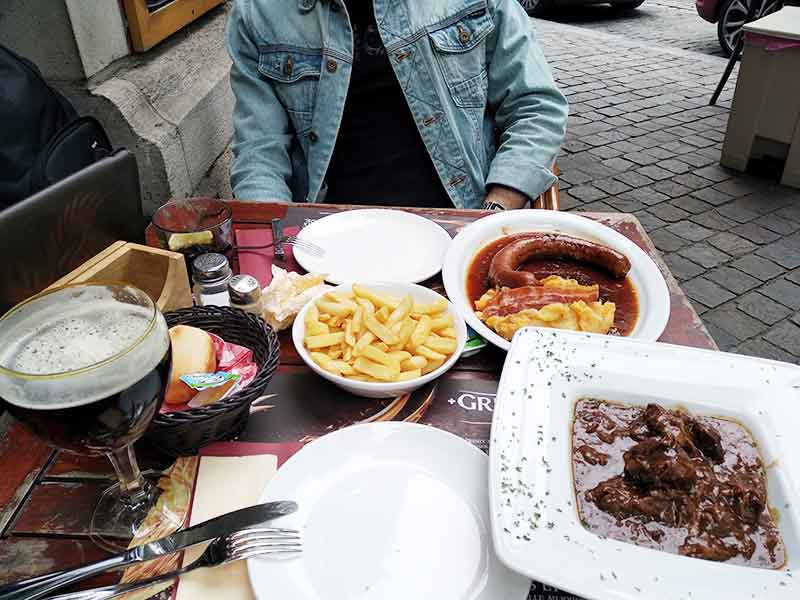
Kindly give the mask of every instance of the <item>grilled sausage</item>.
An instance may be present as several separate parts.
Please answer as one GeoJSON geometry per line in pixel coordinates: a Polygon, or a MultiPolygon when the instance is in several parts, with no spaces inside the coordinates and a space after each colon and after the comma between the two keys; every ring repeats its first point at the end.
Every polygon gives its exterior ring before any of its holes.
{"type": "Polygon", "coordinates": [[[567,258],[596,265],[608,271],[616,277],[621,278],[626,276],[630,268],[630,260],[619,252],[594,242],[562,234],[550,233],[533,233],[523,236],[518,236],[495,255],[490,265],[489,276],[493,283],[498,286],[513,288],[537,284],[536,278],[532,273],[516,270],[531,258],[567,258]]]}

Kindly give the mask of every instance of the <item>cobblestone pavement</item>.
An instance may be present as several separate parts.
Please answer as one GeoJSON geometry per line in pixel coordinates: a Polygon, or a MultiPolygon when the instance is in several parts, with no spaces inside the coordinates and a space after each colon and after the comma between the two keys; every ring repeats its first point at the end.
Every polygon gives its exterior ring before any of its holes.
{"type": "Polygon", "coordinates": [[[709,55],[723,56],[717,38],[716,25],[703,20],[697,13],[693,0],[645,0],[644,4],[636,10],[621,14],[613,10],[609,5],[574,6],[562,7],[546,17],[550,20],[628,37],[652,46],[663,46],[694,51],[709,55]]]}
{"type": "Polygon", "coordinates": [[[706,104],[727,61],[722,58],[652,45],[628,35],[616,35],[538,19],[533,23],[562,90],[570,99],[571,109],[567,138],[560,159],[563,207],[571,211],[630,211],[640,219],[717,342],[721,349],[800,363],[800,192],[771,181],[726,170],[718,166],[733,88],[733,78],[716,108],[706,104]]]}

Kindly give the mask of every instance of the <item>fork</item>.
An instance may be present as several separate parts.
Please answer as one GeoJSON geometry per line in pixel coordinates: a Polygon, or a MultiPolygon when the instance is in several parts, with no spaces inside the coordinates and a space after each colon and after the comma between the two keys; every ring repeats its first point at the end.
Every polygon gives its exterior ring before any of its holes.
{"type": "Polygon", "coordinates": [[[171,579],[200,568],[217,566],[238,560],[266,556],[290,557],[301,553],[302,549],[301,539],[298,530],[274,528],[255,528],[238,531],[216,539],[209,545],[200,557],[188,565],[170,572],[139,581],[108,586],[54,596],[49,600],[106,600],[149,587],[157,583],[171,579]]]}
{"type": "Polygon", "coordinates": [[[257,250],[269,248],[281,244],[289,245],[297,248],[312,256],[319,258],[323,257],[325,253],[324,249],[315,243],[301,239],[293,235],[289,235],[282,238],[277,241],[273,241],[267,244],[254,246],[234,246],[238,250],[257,250]]]}

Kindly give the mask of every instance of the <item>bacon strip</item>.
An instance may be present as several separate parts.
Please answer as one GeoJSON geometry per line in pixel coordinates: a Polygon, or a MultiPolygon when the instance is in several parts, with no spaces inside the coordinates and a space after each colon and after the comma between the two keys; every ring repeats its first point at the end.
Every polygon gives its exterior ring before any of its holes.
{"type": "Polygon", "coordinates": [[[527,286],[515,288],[503,288],[486,306],[481,312],[485,317],[496,316],[504,316],[516,313],[526,309],[538,309],[549,304],[559,303],[570,304],[581,300],[587,303],[599,301],[599,286],[593,286],[581,286],[581,289],[560,289],[556,287],[534,286],[527,286]]]}

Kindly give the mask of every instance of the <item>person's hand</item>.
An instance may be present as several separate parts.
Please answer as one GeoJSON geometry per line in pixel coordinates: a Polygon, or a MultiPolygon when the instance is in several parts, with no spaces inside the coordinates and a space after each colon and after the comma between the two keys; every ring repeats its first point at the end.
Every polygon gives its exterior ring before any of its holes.
{"type": "Polygon", "coordinates": [[[484,201],[484,207],[493,210],[509,210],[523,208],[529,199],[526,195],[511,188],[496,185],[491,187],[484,201]]]}

